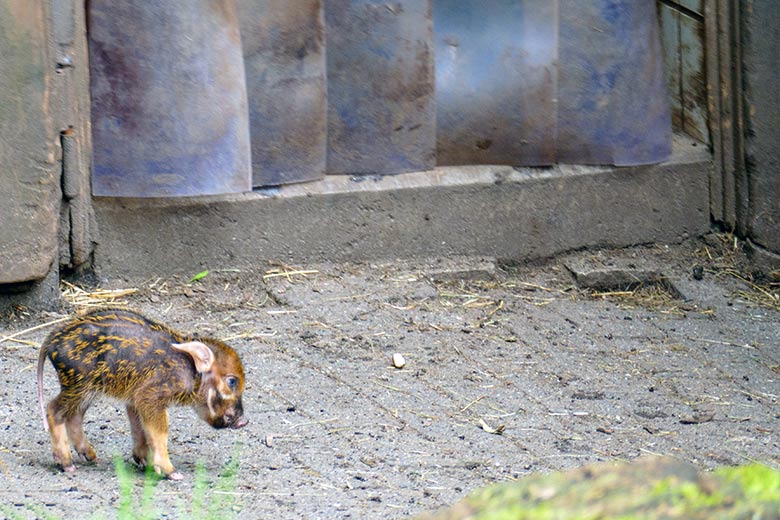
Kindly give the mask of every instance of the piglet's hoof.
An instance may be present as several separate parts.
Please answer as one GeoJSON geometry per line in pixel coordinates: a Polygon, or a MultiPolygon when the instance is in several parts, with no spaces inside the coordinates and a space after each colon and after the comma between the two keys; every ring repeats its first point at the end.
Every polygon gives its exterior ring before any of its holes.
{"type": "Polygon", "coordinates": [[[184,479],[184,477],[182,473],[175,471],[165,476],[168,479],[174,481],[179,481],[184,479]]]}
{"type": "Polygon", "coordinates": [[[71,464],[67,466],[63,466],[62,469],[63,472],[71,473],[76,471],[76,466],[75,464],[71,464]]]}
{"type": "Polygon", "coordinates": [[[80,453],[77,455],[80,462],[85,463],[95,463],[95,465],[98,461],[97,457],[94,453],[90,454],[84,454],[80,453]]]}
{"type": "Polygon", "coordinates": [[[147,463],[145,459],[143,458],[138,457],[134,454],[132,457],[133,462],[136,466],[138,469],[143,470],[146,468],[147,463]]]}

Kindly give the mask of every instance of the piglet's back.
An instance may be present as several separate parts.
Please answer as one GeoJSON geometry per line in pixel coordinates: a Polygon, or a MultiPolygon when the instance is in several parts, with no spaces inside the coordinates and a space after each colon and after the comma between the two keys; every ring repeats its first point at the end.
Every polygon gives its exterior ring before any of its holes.
{"type": "Polygon", "coordinates": [[[102,309],[80,316],[48,337],[43,347],[56,369],[62,385],[89,387],[115,397],[126,398],[139,383],[145,380],[165,378],[165,374],[186,374],[194,371],[191,359],[187,355],[170,348],[171,343],[179,343],[191,339],[165,326],[134,312],[118,309],[102,309]]]}

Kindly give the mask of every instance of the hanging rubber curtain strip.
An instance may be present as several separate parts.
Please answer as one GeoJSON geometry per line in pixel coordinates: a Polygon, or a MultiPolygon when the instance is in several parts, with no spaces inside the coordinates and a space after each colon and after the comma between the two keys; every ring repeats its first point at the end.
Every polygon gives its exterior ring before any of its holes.
{"type": "Polygon", "coordinates": [[[90,0],[88,13],[93,143],[93,194],[102,196],[137,197],[188,196],[243,192],[251,189],[249,128],[242,52],[234,2],[230,0],[190,0],[187,5],[171,0],[150,1],[146,0],[90,0]]]}
{"type": "Polygon", "coordinates": [[[252,153],[253,186],[274,186],[318,179],[325,175],[327,136],[327,100],[325,66],[325,45],[323,0],[237,0],[242,43],[245,61],[252,153]]]}
{"type": "Polygon", "coordinates": [[[391,2],[372,0],[325,0],[328,92],[328,141],[327,172],[337,174],[387,174],[431,169],[435,163],[435,115],[432,17],[430,0],[398,0],[391,2]]]}
{"type": "Polygon", "coordinates": [[[665,161],[671,154],[671,120],[668,94],[665,83],[655,0],[560,0],[560,69],[558,99],[558,161],[567,163],[635,165],[665,161]]]}
{"type": "Polygon", "coordinates": [[[437,165],[475,164],[510,164],[547,165],[555,162],[556,141],[557,39],[557,2],[546,0],[434,0],[434,22],[436,54],[437,165]]]}
{"type": "Polygon", "coordinates": [[[436,51],[437,164],[483,164],[544,165],[556,162],[629,165],[666,161],[671,152],[671,129],[668,94],[665,87],[655,2],[651,0],[555,0],[434,0],[434,23],[436,51]]]}

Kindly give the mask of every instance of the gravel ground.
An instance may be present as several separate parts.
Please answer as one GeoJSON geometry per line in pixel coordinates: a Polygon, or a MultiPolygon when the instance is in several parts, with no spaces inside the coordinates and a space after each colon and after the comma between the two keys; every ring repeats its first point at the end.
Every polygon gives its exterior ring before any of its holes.
{"type": "MultiPolygon", "coordinates": [[[[156,517],[180,518],[203,513],[210,501],[219,500],[220,518],[233,514],[255,518],[402,518],[453,503],[474,488],[490,483],[607,460],[629,460],[645,454],[668,454],[706,469],[756,460],[779,466],[780,312],[770,306],[776,286],[747,284],[748,268],[728,237],[714,235],[680,245],[639,247],[620,251],[580,252],[536,265],[511,268],[488,259],[467,258],[365,265],[262,266],[239,270],[216,265],[204,279],[110,280],[101,285],[109,289],[138,288],[136,293],[121,298],[131,307],[180,330],[212,335],[227,340],[242,356],[247,374],[244,407],[251,424],[239,431],[214,431],[187,408],[171,409],[171,461],[186,476],[183,482],[160,481],[147,505],[156,517]],[[614,283],[596,295],[576,283],[572,270],[587,284],[587,272],[606,273],[614,283]],[[637,290],[621,282],[650,272],[664,276],[663,282],[637,290]],[[235,483],[224,489],[226,468],[232,456],[239,460],[235,483]],[[197,465],[205,467],[205,492],[195,476],[197,465]],[[391,365],[395,352],[404,356],[404,368],[391,365]]],[[[11,335],[65,316],[19,312],[0,320],[0,372],[4,380],[0,410],[0,515],[12,518],[116,518],[121,495],[112,455],[130,459],[131,441],[122,403],[99,401],[88,413],[85,429],[100,458],[97,464],[80,466],[74,474],[61,474],[52,463],[50,440],[42,426],[35,393],[35,365],[39,344],[51,327],[11,335]]],[[[135,514],[142,503],[143,474],[133,473],[135,514]]],[[[56,395],[57,381],[49,364],[44,374],[47,399],[56,395]]]]}

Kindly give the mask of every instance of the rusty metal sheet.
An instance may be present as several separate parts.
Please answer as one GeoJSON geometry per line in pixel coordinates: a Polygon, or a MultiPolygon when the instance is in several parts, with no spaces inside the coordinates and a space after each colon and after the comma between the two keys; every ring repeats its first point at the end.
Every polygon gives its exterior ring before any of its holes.
{"type": "Polygon", "coordinates": [[[173,0],[126,0],[119,2],[108,0],[90,0],[88,15],[94,160],[93,173],[93,191],[95,195],[140,197],[185,196],[240,192],[251,190],[249,127],[242,53],[234,0],[190,0],[185,6],[173,0]]]}
{"type": "Polygon", "coordinates": [[[558,162],[597,164],[634,165],[664,161],[671,155],[671,120],[668,96],[665,84],[655,1],[649,0],[595,0],[588,2],[577,0],[559,0],[560,26],[558,113],[558,162]]]}
{"type": "Polygon", "coordinates": [[[441,165],[480,164],[543,165],[555,162],[556,124],[555,100],[557,77],[557,23],[556,2],[544,0],[433,0],[436,42],[437,163],[441,165]]]}
{"type": "Polygon", "coordinates": [[[245,64],[252,150],[253,186],[264,186],[286,184],[317,179],[325,174],[327,137],[327,101],[325,67],[323,0],[237,0],[237,4],[245,64]]]}
{"type": "Polygon", "coordinates": [[[432,17],[430,0],[326,0],[325,7],[327,42],[328,95],[328,142],[327,173],[382,174],[431,169],[435,162],[435,115],[432,17]]]}

